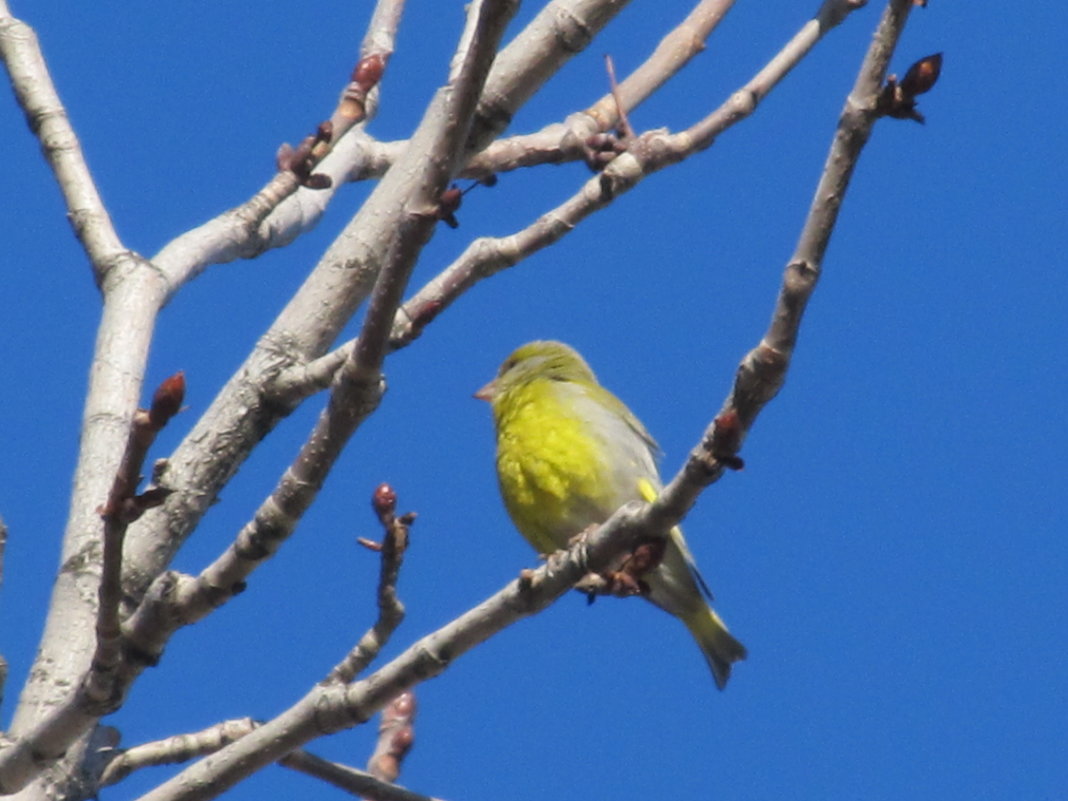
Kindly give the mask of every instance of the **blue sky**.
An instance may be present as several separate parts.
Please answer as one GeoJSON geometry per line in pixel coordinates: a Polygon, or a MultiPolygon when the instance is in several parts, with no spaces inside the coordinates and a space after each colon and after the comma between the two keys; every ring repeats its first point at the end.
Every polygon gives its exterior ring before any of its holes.
{"type": "MultiPolygon", "coordinates": [[[[747,467],[710,488],[686,521],[687,536],[726,620],[751,653],[719,694],[682,626],[645,603],[565,597],[543,616],[516,625],[418,690],[421,712],[401,783],[453,801],[551,798],[808,799],[1058,799],[1068,792],[1065,453],[1066,163],[1060,39],[1068,13],[1053,3],[1030,7],[935,0],[913,16],[893,66],[898,72],[929,52],[946,52],[942,80],[920,103],[928,123],[880,122],[854,177],[785,389],[760,418],[743,451],[747,467]]],[[[390,655],[478,602],[536,560],[507,519],[496,493],[490,411],[471,396],[515,345],[539,337],[572,342],[661,442],[664,473],[674,473],[724,399],[739,359],[762,335],[841,107],[882,5],[873,1],[834,32],[756,112],[702,155],[655,176],[552,248],[474,289],[386,366],[390,389],[380,410],[358,433],[296,534],[232,604],[174,638],[160,666],[144,675],[112,722],[128,746],[247,715],[266,719],[287,707],[336,662],[371,620],[376,561],[352,540],[378,534],[367,503],[375,484],[388,480],[419,518],[399,590],[409,610],[390,655]]],[[[121,236],[148,256],[177,234],[241,202],[270,177],[278,144],[296,141],[328,114],[351,68],[370,1],[298,10],[280,2],[151,6],[14,1],[14,11],[34,26],[121,236]]],[[[13,670],[0,719],[6,724],[35,648],[58,554],[99,300],[52,181],[9,93],[0,93],[4,332],[0,373],[0,512],[10,528],[0,609],[0,648],[13,670]]],[[[348,186],[315,232],[265,258],[212,267],[163,311],[147,383],[185,369],[188,410],[160,436],[153,457],[173,449],[366,194],[367,186],[348,186]]],[[[637,128],[682,128],[708,113],[768,59],[813,9],[741,1],[698,59],[632,118],[637,128]]],[[[579,164],[517,172],[465,197],[458,230],[439,229],[412,279],[421,286],[477,236],[509,234],[573,193],[589,173],[579,164]]],[[[689,7],[679,0],[635,4],[519,114],[511,130],[532,131],[592,102],[605,88],[601,56],[609,51],[625,75],[689,7]]],[[[444,73],[463,4],[411,0],[372,134],[387,139],[407,136],[444,73]]],[[[176,563],[195,572],[225,547],[289,462],[323,402],[318,396],[276,430],[234,480],[176,563]]],[[[226,798],[343,797],[283,768],[269,768],[226,798]]],[[[323,755],[362,766],[374,740],[371,726],[312,744],[323,755]]],[[[136,775],[101,798],[133,798],[168,775],[163,768],[136,775]]]]}

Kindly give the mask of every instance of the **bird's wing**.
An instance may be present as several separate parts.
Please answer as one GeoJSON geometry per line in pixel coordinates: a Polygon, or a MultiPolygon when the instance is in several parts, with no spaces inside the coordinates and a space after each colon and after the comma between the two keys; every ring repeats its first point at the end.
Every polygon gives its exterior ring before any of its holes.
{"type": "MultiPolygon", "coordinates": [[[[696,561],[691,552],[679,527],[675,525],[669,533],[668,537],[670,541],[681,555],[691,576],[709,602],[714,600],[713,594],[698,569],[696,561]]],[[[658,496],[658,488],[646,480],[639,480],[638,484],[641,495],[647,503],[651,503],[658,496]]]]}

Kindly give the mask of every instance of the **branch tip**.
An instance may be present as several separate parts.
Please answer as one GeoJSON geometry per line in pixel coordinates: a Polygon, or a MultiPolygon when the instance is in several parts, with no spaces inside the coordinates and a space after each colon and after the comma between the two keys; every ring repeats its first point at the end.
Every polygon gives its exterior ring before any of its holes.
{"type": "Polygon", "coordinates": [[[378,518],[384,525],[388,525],[393,520],[395,512],[397,499],[396,493],[390,485],[386,483],[382,483],[375,490],[372,496],[372,506],[378,518]]]}
{"type": "Polygon", "coordinates": [[[154,394],[148,416],[149,422],[157,431],[165,426],[169,420],[181,410],[186,388],[183,370],[178,372],[164,380],[154,394]]]}
{"type": "Polygon", "coordinates": [[[356,541],[358,545],[374,552],[379,553],[382,551],[382,545],[374,540],[362,537],[358,537],[356,541]]]}

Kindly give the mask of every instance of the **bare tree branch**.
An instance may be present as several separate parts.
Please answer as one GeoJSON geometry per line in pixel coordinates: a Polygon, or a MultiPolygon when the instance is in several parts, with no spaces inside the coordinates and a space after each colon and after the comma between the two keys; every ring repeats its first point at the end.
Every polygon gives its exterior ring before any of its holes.
{"type": "MultiPolygon", "coordinates": [[[[377,290],[379,309],[392,306],[391,294],[405,285],[415,254],[419,252],[436,223],[438,198],[466,155],[464,150],[442,157],[446,150],[432,140],[435,122],[453,132],[455,118],[428,115],[422,139],[417,131],[398,166],[409,165],[390,172],[378,185],[250,355],[170,459],[166,481],[177,490],[160,513],[146,516],[131,532],[128,550],[129,595],[138,599],[163,568],[224,483],[266,432],[293,408],[294,402],[264,391],[283,368],[321,354],[370,293],[384,264],[392,263],[402,268],[382,273],[392,277],[377,290]]],[[[353,368],[364,373],[363,381],[381,362],[376,356],[353,368]]],[[[369,356],[377,347],[377,335],[364,337],[369,356]]],[[[441,104],[428,114],[441,115],[441,104]]],[[[367,322],[378,320],[377,314],[369,314],[367,322]]]]}
{"type": "MultiPolygon", "coordinates": [[[[336,133],[332,150],[316,169],[331,180],[331,186],[321,190],[297,189],[283,172],[244,205],[223,214],[171,242],[152,259],[178,286],[198,274],[209,265],[241,258],[252,258],[272,248],[284,246],[315,226],[338,187],[347,180],[382,176],[408,144],[404,142],[389,143],[388,159],[382,160],[383,149],[370,147],[374,140],[358,135],[339,140],[342,134],[336,133]]],[[[496,124],[509,117],[550,77],[589,41],[625,5],[627,0],[555,0],[500,54],[488,80],[471,141],[484,143],[499,131],[496,124]]],[[[400,0],[380,0],[361,49],[362,58],[378,53],[385,62],[392,52],[403,4],[400,0]]]]}
{"type": "MultiPolygon", "coordinates": [[[[495,141],[471,157],[460,174],[464,177],[477,178],[530,166],[579,160],[584,157],[582,143],[590,135],[613,128],[618,120],[618,108],[630,112],[649,97],[704,49],[705,41],[733,5],[734,0],[700,0],[683,21],[663,38],[650,56],[618,86],[619,103],[610,91],[588,108],[572,115],[564,122],[550,125],[538,132],[513,136],[495,141]]],[[[405,146],[406,142],[369,142],[365,146],[363,159],[356,164],[347,179],[354,181],[380,176],[391,166],[405,146]]]]}
{"type": "MultiPolygon", "coordinates": [[[[645,536],[662,536],[725,470],[741,468],[740,449],[758,414],[783,386],[804,313],[857,159],[879,116],[916,118],[914,85],[938,71],[932,58],[925,77],[881,84],[913,0],[890,0],[846,105],[804,228],[786,270],[768,331],[739,366],[731,393],[684,465],[653,504],[626,506],[588,538],[411,647],[372,675],[358,681],[404,615],[395,587],[411,518],[397,517],[391,503],[380,508],[386,534],[378,589],[379,619],[329,675],[286,712],[261,727],[248,718],[114,755],[115,734],[98,719],[117,707],[140,670],[156,661],[172,633],[227,601],[295,529],[351,435],[376,408],[384,390],[382,367],[389,350],[405,346],[470,286],[556,241],[652,173],[709,147],[721,132],[745,118],[826,33],[866,0],[830,0],[774,58],[715,112],[678,134],[655,130],[625,141],[623,151],[569,200],[510,237],[476,240],[461,257],[401,306],[415,262],[447,211],[448,183],[461,172],[481,177],[503,169],[583,157],[588,132],[608,131],[696,54],[733,0],[701,0],[640,68],[590,108],[542,131],[490,144],[522,103],[626,4],[624,0],[553,0],[494,62],[499,37],[519,0],[474,0],[449,76],[410,142],[375,142],[358,127],[374,109],[379,79],[391,52],[404,0],[379,0],[357,67],[328,124],[279,159],[284,169],[248,203],[173,241],[151,263],[123,247],[103,206],[30,27],[13,18],[0,0],[0,50],[30,125],[52,166],[104,299],[85,410],[83,436],[60,572],[36,668],[27,683],[7,739],[0,739],[0,794],[14,792],[44,772],[42,793],[79,782],[94,784],[104,758],[112,759],[100,781],[110,785],[138,767],[211,755],[145,796],[153,801],[211,798],[273,760],[374,799],[428,800],[362,772],[299,751],[312,738],[363,723],[390,701],[402,704],[411,687],[444,671],[452,660],[516,620],[545,608],[588,572],[600,570],[645,536]],[[174,501],[129,525],[163,496],[135,495],[142,463],[158,424],[136,407],[156,316],[171,295],[208,265],[287,243],[313,223],[342,179],[384,175],[383,179],[157,479],[175,487],[174,501]],[[164,569],[203,513],[257,442],[312,391],[330,386],[330,396],[299,454],[227,550],[196,577],[164,569]],[[369,306],[358,338],[323,356],[365,299],[369,306]]],[[[382,732],[371,772],[392,781],[411,735],[409,710],[396,709],[398,729],[382,732]]],[[[0,579],[6,532],[0,519],[0,579]]],[[[0,695],[7,665],[0,659],[0,695]]]]}
{"type": "Polygon", "coordinates": [[[731,392],[698,447],[692,451],[680,474],[664,490],[657,503],[689,506],[701,489],[721,477],[724,469],[741,465],[737,457],[745,436],[761,410],[779,391],[785,380],[805,309],[821,272],[823,258],[857,161],[879,115],[878,101],[881,85],[890,60],[913,5],[913,0],[889,0],[852,90],[847,99],[806,220],[795,251],[787,265],[769,328],[758,346],[749,352],[740,363],[731,392]]]}
{"type": "MultiPolygon", "coordinates": [[[[163,574],[158,583],[179,591],[191,591],[215,603],[240,586],[243,575],[279,546],[311,503],[352,432],[376,406],[383,390],[379,371],[387,348],[389,328],[415,259],[437,221],[435,202],[457,169],[476,102],[504,26],[515,9],[515,0],[488,0],[473,7],[448,86],[439,91],[405,156],[412,166],[398,173],[398,179],[382,181],[353,224],[358,231],[365,218],[374,226],[383,203],[392,212],[393,233],[383,232],[384,244],[377,240],[375,256],[382,269],[354,356],[339,373],[327,406],[302,450],[275,490],[224,556],[206,571],[207,581],[175,581],[175,574],[163,574]],[[255,561],[244,557],[251,551],[260,555],[255,561]]],[[[23,787],[50,758],[58,757],[66,745],[95,722],[77,702],[69,701],[51,709],[47,718],[17,743],[0,752],[0,789],[23,787]]],[[[371,242],[356,235],[354,259],[370,258],[359,253],[371,242]]],[[[127,685],[144,665],[128,664],[124,676],[127,685]]],[[[171,613],[171,624],[192,622],[171,613]]],[[[151,599],[163,597],[164,590],[158,586],[151,599]]],[[[116,679],[118,696],[124,692],[123,682],[116,679]]],[[[154,623],[167,616],[156,612],[154,623]]],[[[179,609],[191,604],[178,599],[179,609]]]]}
{"type": "MultiPolygon", "coordinates": [[[[221,722],[197,732],[178,735],[114,752],[100,778],[100,789],[118,783],[134,772],[146,768],[177,764],[214,753],[256,729],[261,724],[248,717],[221,722]]],[[[279,761],[281,765],[327,782],[354,795],[362,796],[379,801],[436,801],[427,797],[383,781],[363,771],[328,761],[301,749],[287,755],[279,761]]]]}
{"type": "MultiPolygon", "coordinates": [[[[514,265],[565,236],[590,215],[609,206],[615,198],[658,170],[679,162],[710,146],[716,135],[750,115],[759,101],[774,88],[830,28],[857,6],[857,0],[826,0],[815,18],[806,24],[763,69],[713,113],[686,131],[676,134],[659,131],[648,132],[637,138],[625,153],[610,163],[602,174],[587,181],[578,193],[521,231],[506,237],[476,239],[457,259],[404,304],[395,322],[391,341],[394,348],[402,347],[416,338],[427,324],[476,283],[514,265]]],[[[311,375],[328,368],[328,364],[320,368],[309,366],[311,375]]]]}
{"type": "Polygon", "coordinates": [[[182,763],[214,752],[244,736],[258,725],[252,718],[245,718],[222,722],[197,732],[178,735],[132,747],[119,752],[112,756],[100,778],[100,788],[118,783],[132,773],[143,768],[182,763]]]}
{"type": "MultiPolygon", "coordinates": [[[[17,87],[28,81],[33,90],[42,85],[47,91],[28,91],[26,106],[29,119],[63,147],[55,150],[56,171],[64,190],[86,206],[71,206],[72,217],[93,262],[104,294],[104,310],[98,333],[84,415],[80,454],[62,556],[63,567],[55,586],[37,663],[43,664],[89,663],[92,650],[95,613],[92,602],[98,585],[100,520],[94,512],[117,471],[136,404],[157,312],[172,290],[156,267],[124,249],[115,241],[109,220],[95,212],[99,199],[90,183],[72,133],[43,66],[35,38],[28,27],[8,16],[6,2],[0,9],[0,46],[17,87]]],[[[14,790],[32,779],[43,767],[64,754],[73,734],[88,731],[96,719],[70,692],[70,677],[57,670],[36,670],[26,684],[10,729],[17,744],[0,750],[0,789],[14,790]]]]}
{"type": "Polygon", "coordinates": [[[628,4],[629,0],[551,0],[524,30],[497,55],[477,110],[471,133],[469,152],[479,151],[509,124],[515,112],[553,75],[572,57],[583,50],[597,33],[628,4]]]}
{"type": "MultiPolygon", "coordinates": [[[[86,165],[79,143],[45,66],[36,37],[27,25],[11,17],[6,2],[0,2],[0,49],[20,103],[63,192],[74,230],[88,255],[104,298],[104,309],[96,341],[83,419],[79,457],[61,558],[63,566],[54,586],[49,615],[37,658],[37,665],[87,665],[94,647],[95,599],[99,581],[101,520],[95,512],[116,473],[126,443],[131,418],[141,391],[142,375],[156,315],[166,289],[162,276],[140,256],[126,249],[117,236],[86,165]]],[[[93,722],[79,703],[67,703],[63,713],[56,714],[55,699],[71,696],[72,675],[63,671],[35,669],[24,687],[9,732],[18,744],[0,749],[0,789],[14,789],[28,782],[45,765],[65,752],[70,741],[66,729],[68,712],[78,720],[83,730],[93,722]],[[34,735],[22,739],[32,727],[34,735]]]]}
{"type": "Polygon", "coordinates": [[[107,272],[132,256],[119,239],[85,160],[80,143],[54,85],[42,55],[36,35],[30,26],[11,16],[6,0],[0,0],[0,55],[3,59],[18,101],[24,112],[29,126],[40,142],[43,154],[51,167],[68,209],[68,216],[75,233],[90,259],[98,285],[102,283],[107,272]]]}
{"type": "Polygon", "coordinates": [[[566,592],[587,573],[604,571],[617,557],[649,536],[663,536],[682,516],[672,518],[673,509],[657,507],[653,524],[653,507],[632,502],[618,511],[604,524],[568,550],[558,552],[536,570],[524,571],[520,578],[437,631],[415,642],[396,658],[366,678],[350,684],[319,684],[282,714],[217,753],[209,763],[201,760],[142,797],[140,801],[204,801],[219,795],[249,773],[275,761],[317,737],[364,723],[400,693],[443,672],[455,659],[514,622],[543,610],[566,592]]]}
{"type": "Polygon", "coordinates": [[[360,140],[345,135],[356,130],[372,117],[377,104],[378,84],[394,48],[396,35],[404,7],[404,0],[378,0],[362,44],[358,63],[331,117],[330,135],[314,155],[311,166],[329,181],[328,186],[307,187],[297,174],[285,167],[262,189],[247,202],[180,236],[167,245],[152,259],[170,279],[172,292],[211,265],[259,255],[269,249],[285,245],[312,228],[359,156],[359,149],[351,147],[360,140]]]}

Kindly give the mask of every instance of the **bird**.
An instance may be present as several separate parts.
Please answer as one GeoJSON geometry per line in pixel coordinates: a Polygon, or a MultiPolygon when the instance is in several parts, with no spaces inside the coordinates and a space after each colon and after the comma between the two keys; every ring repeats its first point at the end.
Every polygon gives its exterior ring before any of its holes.
{"type": "MultiPolygon", "coordinates": [[[[491,404],[496,433],[496,468],[501,498],[516,528],[539,553],[546,554],[568,546],[573,537],[609,518],[619,507],[633,500],[653,501],[662,487],[656,463],[660,447],[628,407],[600,383],[586,361],[575,349],[561,342],[545,340],[522,344],[503,361],[496,376],[473,396],[491,404]]],[[[733,663],[746,658],[747,652],[709,605],[712,598],[678,526],[670,530],[660,563],[640,577],[643,597],[683,622],[701,650],[719,690],[725,688],[733,663]]]]}

